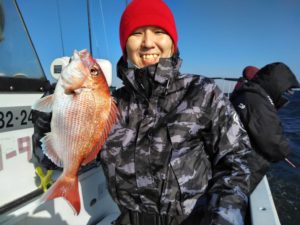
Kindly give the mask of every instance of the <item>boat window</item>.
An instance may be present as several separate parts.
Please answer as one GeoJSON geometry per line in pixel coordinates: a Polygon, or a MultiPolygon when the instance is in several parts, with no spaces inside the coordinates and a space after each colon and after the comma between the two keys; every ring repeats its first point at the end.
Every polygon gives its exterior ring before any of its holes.
{"type": "Polygon", "coordinates": [[[21,78],[27,78],[44,79],[44,73],[37,56],[31,43],[31,41],[16,4],[15,5],[15,1],[0,1],[0,68],[0,77],[21,78]]]}

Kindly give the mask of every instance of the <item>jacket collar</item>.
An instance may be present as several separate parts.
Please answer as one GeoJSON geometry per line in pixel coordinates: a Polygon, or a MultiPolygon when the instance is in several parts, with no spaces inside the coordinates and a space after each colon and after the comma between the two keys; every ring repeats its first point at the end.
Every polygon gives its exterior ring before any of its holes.
{"type": "Polygon", "coordinates": [[[169,58],[164,58],[160,59],[159,63],[142,68],[141,69],[137,68],[129,67],[127,62],[121,57],[117,65],[118,76],[123,82],[124,86],[128,88],[129,91],[133,90],[142,96],[147,97],[147,95],[143,86],[139,80],[139,77],[141,77],[145,80],[151,84],[153,84],[152,89],[152,94],[158,94],[165,93],[170,85],[179,74],[179,69],[181,65],[181,60],[178,55],[176,55],[169,58]]]}

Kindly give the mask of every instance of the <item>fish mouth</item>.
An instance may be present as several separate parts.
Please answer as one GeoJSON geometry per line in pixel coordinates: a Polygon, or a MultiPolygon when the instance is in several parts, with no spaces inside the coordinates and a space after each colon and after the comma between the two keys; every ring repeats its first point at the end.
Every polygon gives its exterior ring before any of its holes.
{"type": "Polygon", "coordinates": [[[80,51],[79,50],[78,55],[84,66],[88,68],[90,70],[91,74],[94,74],[95,72],[95,68],[94,68],[96,63],[95,59],[92,56],[86,49],[80,51]]]}
{"type": "Polygon", "coordinates": [[[93,77],[96,77],[102,74],[102,71],[100,67],[97,62],[88,51],[89,50],[85,49],[83,50],[74,52],[75,58],[79,58],[83,65],[89,70],[89,74],[93,77]]]}

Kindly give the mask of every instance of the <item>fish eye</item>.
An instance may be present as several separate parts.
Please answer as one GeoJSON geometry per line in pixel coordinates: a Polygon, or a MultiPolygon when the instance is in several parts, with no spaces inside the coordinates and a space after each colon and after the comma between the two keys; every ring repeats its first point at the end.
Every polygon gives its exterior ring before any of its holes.
{"type": "Polygon", "coordinates": [[[93,67],[93,68],[90,69],[90,72],[92,76],[97,76],[98,74],[98,70],[97,69],[93,67]]]}

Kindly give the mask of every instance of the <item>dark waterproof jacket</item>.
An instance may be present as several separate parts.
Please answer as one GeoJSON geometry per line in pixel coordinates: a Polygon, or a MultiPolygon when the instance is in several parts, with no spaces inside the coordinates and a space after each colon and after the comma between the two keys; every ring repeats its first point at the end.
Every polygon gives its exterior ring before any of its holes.
{"type": "Polygon", "coordinates": [[[246,157],[250,150],[249,138],[242,127],[235,111],[229,102],[212,80],[196,75],[181,75],[179,69],[181,62],[178,57],[167,59],[161,59],[159,64],[140,69],[129,68],[122,58],[118,64],[118,76],[122,79],[125,86],[116,91],[115,96],[120,113],[119,119],[100,153],[101,160],[108,182],[108,187],[113,198],[119,205],[123,212],[117,224],[147,225],[160,224],[232,224],[239,225],[244,224],[244,215],[246,210],[249,179],[249,171],[246,161],[246,157]],[[159,220],[154,218],[157,223],[153,223],[153,215],[162,215],[159,220]],[[136,214],[143,215],[143,220],[137,219],[136,214]],[[164,214],[174,218],[165,219],[164,214]]]}
{"type": "Polygon", "coordinates": [[[287,89],[294,87],[298,87],[298,83],[295,76],[289,68],[284,63],[272,63],[259,70],[256,76],[253,80],[244,83],[242,87],[232,93],[230,99],[239,115],[241,120],[245,127],[249,135],[251,143],[255,151],[252,151],[248,159],[251,172],[251,186],[250,188],[252,192],[268,170],[271,162],[277,162],[285,158],[290,152],[288,141],[284,135],[280,119],[277,114],[277,110],[286,102],[282,95],[287,89]]]}
{"type": "MultiPolygon", "coordinates": [[[[42,137],[44,137],[46,133],[50,132],[51,128],[50,129],[50,124],[52,116],[52,113],[48,113],[42,112],[36,110],[32,110],[32,121],[34,125],[34,132],[32,136],[33,152],[34,157],[33,158],[34,163],[38,165],[38,166],[42,166],[46,168],[47,169],[61,169],[53,163],[43,152],[42,147],[42,145],[40,141],[42,137]]],[[[43,96],[42,97],[53,94],[55,89],[56,83],[55,83],[51,85],[50,84],[47,86],[43,96]]]]}

